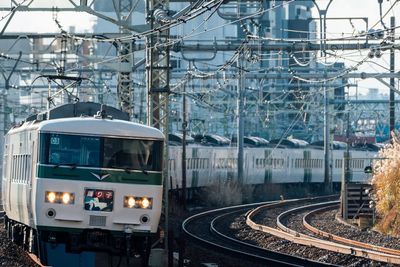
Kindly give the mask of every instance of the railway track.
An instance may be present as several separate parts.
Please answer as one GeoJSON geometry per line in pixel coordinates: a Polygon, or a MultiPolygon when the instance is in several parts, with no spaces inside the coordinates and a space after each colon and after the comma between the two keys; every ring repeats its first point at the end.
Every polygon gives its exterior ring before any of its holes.
{"type": "Polygon", "coordinates": [[[332,264],[318,262],[306,258],[266,249],[256,245],[238,239],[224,232],[224,226],[227,221],[231,221],[234,218],[246,213],[259,206],[269,205],[280,206],[284,206],[290,203],[298,202],[300,200],[293,200],[291,201],[262,203],[237,206],[209,211],[197,214],[185,220],[182,225],[183,230],[189,238],[203,246],[210,248],[214,251],[218,251],[224,254],[230,253],[229,255],[238,259],[246,259],[261,266],[276,264],[291,266],[336,266],[332,264]]]}
{"type": "MultiPolygon", "coordinates": [[[[40,267],[44,267],[46,266],[42,265],[36,255],[35,255],[31,253],[25,252],[27,251],[23,251],[20,253],[26,253],[26,254],[33,262],[36,266],[40,267]]],[[[5,213],[2,208],[1,204],[0,206],[0,223],[3,224],[4,222],[4,217],[5,213]]]]}
{"type": "Polygon", "coordinates": [[[297,207],[280,213],[276,218],[276,227],[269,225],[270,226],[254,222],[252,218],[256,216],[265,209],[271,208],[271,206],[261,206],[249,213],[246,219],[247,224],[253,229],[257,230],[283,238],[297,244],[311,247],[315,247],[339,253],[365,258],[371,260],[395,264],[400,264],[400,251],[381,247],[332,235],[324,231],[318,229],[310,224],[310,217],[316,213],[329,209],[337,208],[338,201],[330,201],[330,202],[314,204],[301,207],[297,207]]]}
{"type": "Polygon", "coordinates": [[[333,241],[345,244],[347,244],[366,249],[384,253],[389,254],[400,256],[400,250],[379,246],[350,239],[339,236],[319,229],[311,224],[311,217],[317,214],[333,208],[338,206],[335,205],[313,210],[306,214],[303,218],[303,224],[306,229],[318,235],[333,241]]]}

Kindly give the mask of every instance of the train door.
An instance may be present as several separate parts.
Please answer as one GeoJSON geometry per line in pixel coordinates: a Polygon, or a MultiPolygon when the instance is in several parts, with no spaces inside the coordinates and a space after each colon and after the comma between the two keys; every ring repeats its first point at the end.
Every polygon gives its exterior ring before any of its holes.
{"type": "Polygon", "coordinates": [[[37,154],[37,148],[36,146],[37,142],[36,142],[34,133],[30,132],[29,131],[30,147],[31,151],[28,151],[29,156],[30,155],[28,175],[28,186],[27,184],[28,192],[28,197],[27,195],[28,203],[28,211],[29,221],[30,225],[34,225],[34,208],[35,206],[33,202],[33,195],[35,191],[36,185],[35,180],[36,182],[35,170],[36,170],[37,154]]]}

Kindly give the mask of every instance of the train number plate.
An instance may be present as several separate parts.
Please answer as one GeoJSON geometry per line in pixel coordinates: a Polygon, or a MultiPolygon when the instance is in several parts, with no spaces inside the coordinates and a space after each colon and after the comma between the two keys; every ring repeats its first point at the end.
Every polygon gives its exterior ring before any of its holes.
{"type": "Polygon", "coordinates": [[[113,204],[114,192],[111,190],[88,189],[85,189],[84,204],[84,206],[85,210],[94,211],[100,211],[111,212],[113,209],[113,204]]]}

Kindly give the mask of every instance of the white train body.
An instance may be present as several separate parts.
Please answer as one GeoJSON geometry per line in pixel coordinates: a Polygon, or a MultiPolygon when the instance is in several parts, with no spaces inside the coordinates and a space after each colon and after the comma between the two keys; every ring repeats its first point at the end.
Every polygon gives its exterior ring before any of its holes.
{"type": "MultiPolygon", "coordinates": [[[[310,147],[301,148],[247,147],[244,150],[244,184],[292,183],[324,183],[324,151],[321,149],[310,147]]],[[[219,182],[234,181],[237,176],[237,148],[233,147],[216,147],[196,145],[189,145],[186,149],[186,155],[187,161],[186,165],[187,188],[208,186],[219,182]]],[[[351,181],[360,182],[364,182],[369,178],[364,172],[365,166],[370,166],[377,153],[373,151],[350,150],[350,161],[351,181]]],[[[182,148],[179,146],[170,146],[169,151],[169,174],[171,181],[172,188],[182,188],[182,148]]],[[[345,150],[333,150],[331,155],[332,177],[333,182],[340,182],[342,178],[343,168],[343,160],[345,150]]]]}
{"type": "MultiPolygon", "coordinates": [[[[109,241],[101,245],[103,250],[110,246],[110,250],[122,249],[126,254],[126,247],[131,245],[123,245],[128,234],[133,241],[136,236],[148,236],[157,232],[161,213],[163,188],[162,183],[162,160],[163,134],[157,129],[126,121],[91,117],[78,117],[26,122],[22,125],[11,129],[5,139],[5,145],[2,186],[2,199],[10,238],[16,239],[36,253],[43,242],[63,243],[70,242],[66,246],[75,251],[82,251],[87,245],[82,241],[88,239],[91,231],[96,235],[106,234],[109,241]],[[15,235],[23,228],[21,236],[15,235]]],[[[45,264],[47,256],[41,251],[39,256],[45,264]]]]}

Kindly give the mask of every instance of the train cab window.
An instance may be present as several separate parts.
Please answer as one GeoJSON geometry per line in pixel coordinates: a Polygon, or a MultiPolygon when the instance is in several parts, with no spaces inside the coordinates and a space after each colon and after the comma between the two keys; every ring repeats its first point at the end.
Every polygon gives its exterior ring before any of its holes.
{"type": "Polygon", "coordinates": [[[123,168],[141,170],[161,171],[162,165],[162,142],[160,141],[127,139],[115,138],[104,138],[104,154],[103,165],[104,165],[110,168],[123,168]]]}
{"type": "Polygon", "coordinates": [[[162,141],[128,139],[73,135],[50,133],[42,133],[40,136],[40,156],[39,161],[43,164],[79,166],[109,168],[144,170],[161,171],[162,161],[162,141]]]}

